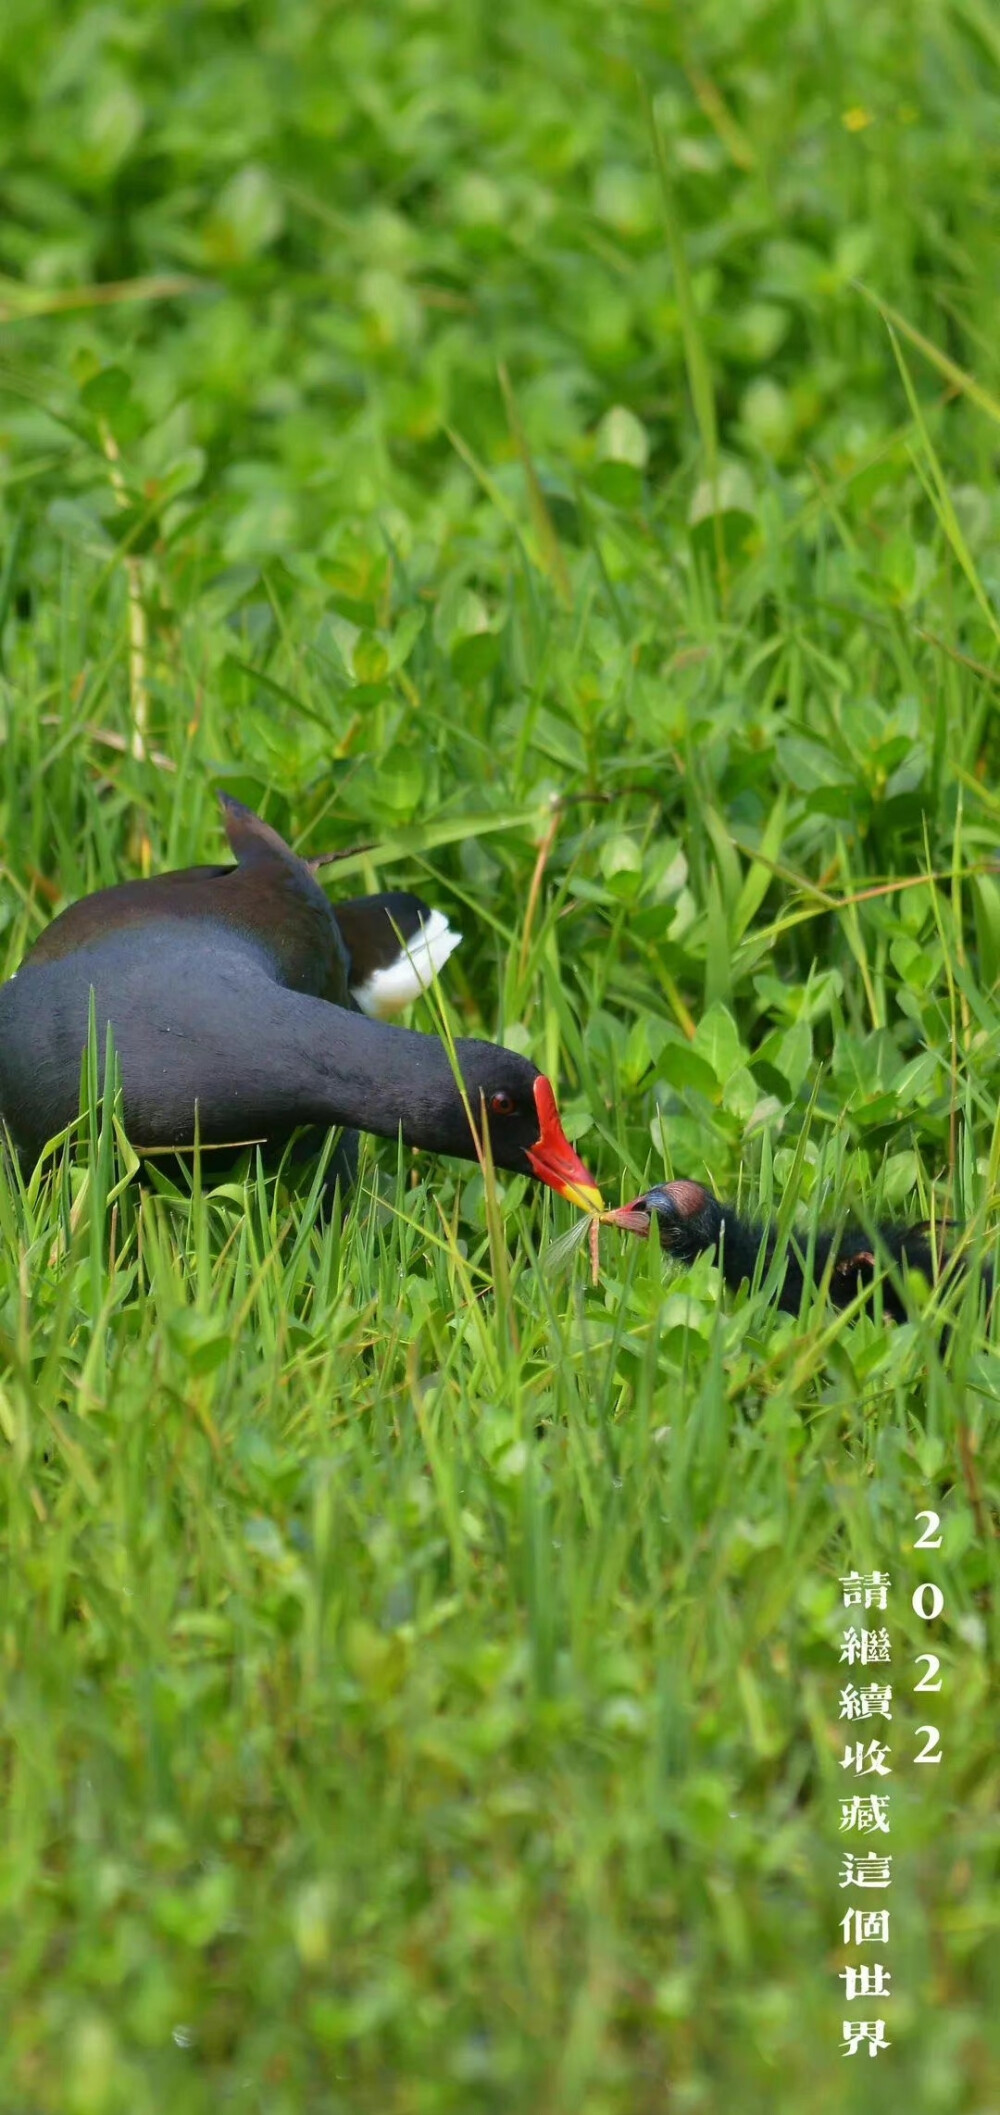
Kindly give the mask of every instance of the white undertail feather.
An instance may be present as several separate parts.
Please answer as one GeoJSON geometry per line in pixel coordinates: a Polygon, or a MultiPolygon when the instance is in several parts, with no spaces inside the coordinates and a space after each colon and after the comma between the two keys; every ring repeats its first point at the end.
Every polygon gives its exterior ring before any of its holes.
{"type": "Polygon", "coordinates": [[[352,987],[352,996],[363,1012],[373,1018],[386,1019],[400,1011],[427,989],[462,939],[461,934],[452,931],[444,914],[434,909],[416,934],[405,944],[394,962],[374,971],[363,985],[352,987]]]}

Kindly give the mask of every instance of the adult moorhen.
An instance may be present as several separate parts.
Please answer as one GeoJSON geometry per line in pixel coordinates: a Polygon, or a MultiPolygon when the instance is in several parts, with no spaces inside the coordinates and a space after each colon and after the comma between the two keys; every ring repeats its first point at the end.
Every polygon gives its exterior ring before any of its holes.
{"type": "MultiPolygon", "coordinates": [[[[662,1250],[681,1265],[690,1265],[700,1253],[709,1253],[721,1268],[724,1281],[732,1290],[753,1281],[759,1265],[761,1280],[768,1273],[778,1244],[775,1225],[742,1220],[730,1206],[723,1206],[701,1184],[682,1178],[651,1189],[628,1206],[604,1216],[625,1230],[647,1237],[655,1221],[662,1250]]],[[[900,1275],[911,1269],[932,1283],[954,1267],[952,1259],[935,1251],[925,1229],[882,1223],[871,1231],[855,1228],[836,1234],[820,1230],[815,1239],[809,1283],[824,1284],[835,1308],[848,1308],[861,1293],[871,1293],[877,1278],[881,1279],[883,1312],[898,1322],[907,1320],[908,1310],[901,1293],[900,1275]]],[[[805,1236],[792,1237],[773,1299],[779,1308],[797,1315],[801,1308],[809,1244],[805,1236]]],[[[987,1266],[981,1274],[988,1298],[993,1292],[993,1274],[987,1266]]]]}
{"type": "MultiPolygon", "coordinates": [[[[289,975],[281,977],[296,988],[313,989],[312,981],[301,984],[298,972],[303,957],[307,966],[313,938],[305,906],[321,901],[327,918],[332,914],[347,956],[336,964],[336,1002],[353,1003],[372,1018],[390,1018],[426,990],[461,940],[441,913],[410,892],[393,891],[330,905],[324,895],[304,891],[293,920],[260,917],[262,931],[270,925],[289,975]],[[350,1000],[345,999],[341,972],[345,966],[350,1000]]],[[[286,853],[312,876],[337,858],[333,854],[300,861],[269,826],[228,796],[221,795],[225,825],[238,865],[198,866],[109,887],[71,905],[46,928],[26,959],[35,964],[64,956],[121,926],[142,927],[162,913],[175,917],[216,916],[224,903],[227,922],[233,923],[235,894],[247,901],[250,861],[261,874],[263,849],[269,847],[276,862],[286,853]],[[225,899],[206,884],[230,881],[225,899]]],[[[272,872],[267,886],[286,888],[272,872]]]]}
{"type": "MultiPolygon", "coordinates": [[[[30,1164],[77,1113],[81,1062],[93,990],[100,1050],[110,1021],[121,1069],[126,1129],[137,1148],[168,1149],[192,1145],[238,1145],[257,1140],[281,1144],[304,1126],[345,1126],[470,1160],[477,1156],[469,1118],[443,1042],[369,1016],[400,1005],[426,985],[459,938],[418,899],[396,893],[330,906],[311,869],[272,828],[237,801],[221,796],[226,830],[236,865],[187,869],[100,891],[66,910],[50,925],[0,992],[0,1118],[23,1163],[30,1164]]],[[[468,1106],[478,1127],[485,1110],[494,1162],[501,1168],[534,1175],[575,1204],[599,1209],[601,1193],[563,1133],[551,1084],[522,1056],[487,1042],[460,1039],[455,1047],[468,1106]]]]}

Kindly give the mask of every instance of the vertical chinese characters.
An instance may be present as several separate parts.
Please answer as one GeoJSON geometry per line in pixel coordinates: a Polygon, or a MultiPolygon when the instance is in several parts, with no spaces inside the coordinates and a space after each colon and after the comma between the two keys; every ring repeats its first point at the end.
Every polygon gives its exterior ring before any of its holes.
{"type": "MultiPolygon", "coordinates": [[[[843,1833],[875,1839],[890,1837],[890,1794],[883,1782],[891,1776],[891,1744],[866,1734],[864,1738],[847,1741],[840,1764],[851,1784],[867,1779],[864,1790],[851,1790],[840,1802],[840,1828],[843,1833]],[[880,1790],[870,1780],[880,1781],[880,1790]]],[[[886,1626],[866,1627],[867,1612],[886,1613],[891,1582],[888,1574],[875,1569],[869,1573],[850,1572],[840,1580],[844,1608],[858,1608],[863,1628],[853,1624],[842,1633],[840,1660],[850,1668],[882,1667],[891,1662],[891,1640],[886,1626]]],[[[887,1681],[848,1681],[841,1691],[839,1717],[850,1724],[892,1720],[892,1686],[887,1681]]],[[[880,1845],[877,1850],[843,1850],[838,1884],[843,1888],[871,1891],[889,1889],[892,1878],[892,1853],[880,1845]]],[[[839,1971],[847,2004],[891,1995],[891,1970],[885,1959],[857,1960],[839,1971]]],[[[889,1944],[890,1912],[887,1906],[878,1910],[848,1908],[840,1925],[845,1946],[855,1949],[871,1945],[883,1949],[889,1944]]],[[[890,2047],[884,2019],[845,2018],[842,2027],[842,2054],[853,2057],[865,2049],[871,2059],[890,2047]]]]}
{"type": "MultiPolygon", "coordinates": [[[[847,1779],[840,1805],[840,1831],[853,1842],[842,1851],[839,1887],[869,1894],[891,1890],[894,1857],[890,1848],[892,1796],[888,1782],[893,1773],[893,1687],[888,1675],[894,1657],[889,1629],[877,1619],[888,1611],[891,1578],[885,1571],[851,1571],[839,1579],[844,1608],[858,1612],[841,1634],[840,1661],[844,1672],[838,1711],[847,1735],[840,1765],[847,1779]]],[[[890,1940],[890,1910],[887,1903],[877,1908],[857,1905],[847,1908],[839,1925],[843,1944],[854,1957],[839,1972],[846,2005],[876,2005],[892,1995],[892,1971],[886,1958],[890,1940]]],[[[892,2046],[883,2017],[852,2017],[842,2020],[842,2055],[851,2058],[865,2051],[872,2059],[892,2046]]],[[[925,1579],[915,1588],[909,1605],[922,1624],[933,1624],[944,1613],[945,1597],[938,1583],[925,1579]]],[[[924,1651],[914,1656],[914,1667],[923,1670],[913,1685],[914,1695],[937,1694],[942,1690],[939,1656],[924,1651]]],[[[916,1727],[915,1763],[934,1766],[942,1760],[939,1729],[930,1723],[916,1727]]],[[[923,1528],[913,1543],[914,1550],[941,1549],[940,1515],[927,1509],[916,1515],[915,1526],[923,1528]]]]}

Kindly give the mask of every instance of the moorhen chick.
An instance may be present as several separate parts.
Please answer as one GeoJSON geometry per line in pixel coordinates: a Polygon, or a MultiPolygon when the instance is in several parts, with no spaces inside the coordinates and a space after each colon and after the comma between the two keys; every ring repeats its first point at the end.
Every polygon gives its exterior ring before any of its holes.
{"type": "MultiPolygon", "coordinates": [[[[234,865],[186,869],[100,891],[67,909],[50,925],[0,992],[0,1120],[24,1165],[76,1116],[92,990],[101,1055],[109,1021],[121,1069],[126,1129],[137,1148],[165,1150],[192,1145],[196,1133],[204,1145],[282,1144],[303,1127],[346,1126],[471,1161],[477,1155],[467,1112],[442,1041],[371,1017],[397,1008],[426,986],[459,937],[417,898],[396,893],[330,906],[312,870],[270,826],[228,795],[221,798],[234,865]]],[[[526,1058],[489,1042],[459,1039],[455,1047],[465,1094],[477,1127],[485,1113],[495,1165],[538,1178],[578,1206],[599,1209],[601,1193],[564,1135],[551,1084],[526,1058]]]]}
{"type": "MultiPolygon", "coordinates": [[[[699,1183],[682,1178],[651,1189],[628,1206],[604,1216],[625,1230],[647,1237],[655,1222],[662,1250],[673,1260],[688,1267],[700,1253],[709,1253],[722,1270],[724,1282],[732,1291],[753,1280],[759,1264],[761,1279],[767,1274],[779,1239],[774,1223],[743,1220],[731,1206],[723,1206],[699,1183]]],[[[870,1293],[877,1278],[881,1280],[883,1312],[896,1321],[905,1321],[909,1312],[900,1292],[900,1276],[911,1269],[933,1283],[954,1266],[950,1258],[935,1251],[925,1229],[888,1223],[868,1231],[854,1227],[837,1234],[820,1231],[815,1238],[809,1284],[826,1283],[829,1298],[836,1308],[848,1308],[861,1293],[870,1293]]],[[[806,1279],[807,1237],[792,1235],[774,1300],[779,1309],[798,1315],[806,1279]]],[[[989,1298],[992,1293],[992,1274],[987,1266],[981,1276],[989,1298]]]]}

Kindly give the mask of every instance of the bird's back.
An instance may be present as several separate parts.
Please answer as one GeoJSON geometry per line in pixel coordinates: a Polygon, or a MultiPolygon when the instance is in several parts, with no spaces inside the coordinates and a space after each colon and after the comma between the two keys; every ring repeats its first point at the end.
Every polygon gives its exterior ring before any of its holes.
{"type": "MultiPolygon", "coordinates": [[[[300,1118],[302,1074],[274,1063],[296,998],[270,974],[267,950],[253,935],[242,937],[232,926],[206,918],[184,921],[167,916],[144,920],[141,929],[125,923],[52,960],[30,958],[0,992],[0,1116],[21,1153],[30,1159],[75,1117],[79,1101],[82,1054],[87,1044],[92,992],[100,1063],[109,1022],[126,1087],[126,1114],[130,1134],[137,1145],[160,1146],[191,1143],[195,1104],[202,1138],[235,1144],[251,1137],[287,1134],[300,1118]]],[[[331,1007],[331,1031],[344,1015],[331,1007]]]]}
{"type": "Polygon", "coordinates": [[[270,861],[222,868],[194,868],[110,887],[69,906],[48,926],[25,959],[24,968],[62,960],[121,931],[129,932],[138,948],[152,930],[172,925],[182,934],[200,926],[232,932],[235,940],[255,947],[268,972],[282,985],[342,1004],[348,1003],[348,959],[342,936],[328,900],[301,861],[291,865],[270,861]]]}

